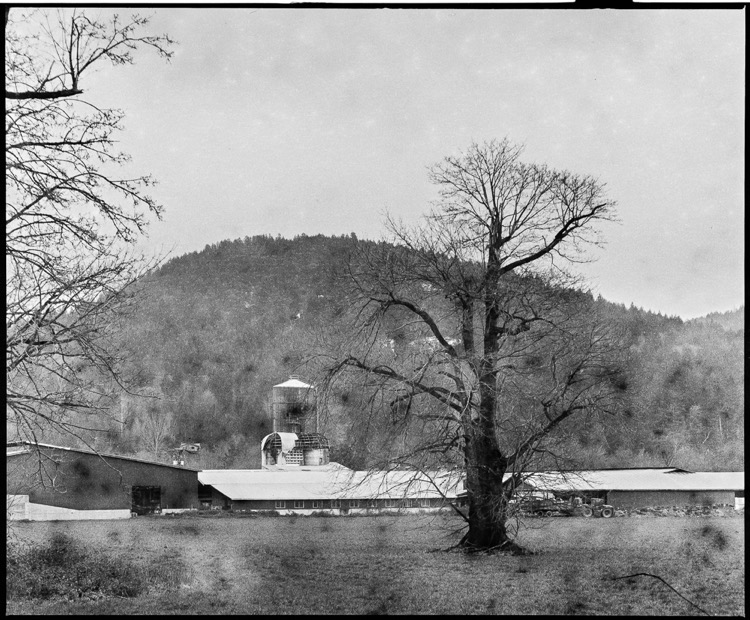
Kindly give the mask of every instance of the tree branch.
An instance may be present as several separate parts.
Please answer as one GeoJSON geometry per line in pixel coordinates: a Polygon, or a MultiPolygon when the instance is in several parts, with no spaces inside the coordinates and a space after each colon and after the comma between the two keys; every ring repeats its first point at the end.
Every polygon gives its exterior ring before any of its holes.
{"type": "Polygon", "coordinates": [[[36,99],[40,100],[64,98],[81,94],[85,91],[77,88],[72,88],[70,89],[63,89],[55,91],[30,91],[16,92],[5,90],[5,98],[8,99],[19,100],[36,99]]]}

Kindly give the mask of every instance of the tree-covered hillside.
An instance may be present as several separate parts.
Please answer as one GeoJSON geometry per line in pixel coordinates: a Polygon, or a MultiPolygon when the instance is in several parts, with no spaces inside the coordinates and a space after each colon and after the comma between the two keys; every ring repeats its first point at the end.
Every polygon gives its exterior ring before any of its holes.
{"type": "MultiPolygon", "coordinates": [[[[101,450],[169,460],[169,450],[184,442],[201,442],[202,448],[188,463],[195,466],[248,468],[260,466],[259,440],[271,430],[270,403],[271,387],[294,373],[305,373],[303,362],[315,354],[319,333],[335,331],[336,319],[347,303],[342,271],[353,248],[374,242],[357,240],[355,236],[331,237],[319,236],[288,239],[261,236],[222,242],[171,260],[142,281],[134,314],[123,320],[117,339],[134,381],[131,394],[121,393],[94,445],[101,450]]],[[[602,309],[626,339],[617,414],[567,426],[569,452],[583,467],[612,467],[674,465],[695,469],[726,470],[743,469],[743,371],[744,307],[740,319],[688,321],[615,304],[578,292],[602,309]]],[[[332,459],[359,468],[377,459],[375,438],[365,435],[356,423],[357,393],[338,398],[336,408],[323,414],[323,430],[332,440],[332,459]]]]}

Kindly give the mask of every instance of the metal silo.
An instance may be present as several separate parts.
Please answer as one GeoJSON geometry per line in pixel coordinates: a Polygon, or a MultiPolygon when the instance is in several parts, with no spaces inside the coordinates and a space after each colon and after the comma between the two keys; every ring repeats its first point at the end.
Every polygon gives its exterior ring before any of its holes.
{"type": "Polygon", "coordinates": [[[318,433],[302,433],[294,446],[302,450],[303,458],[303,464],[307,466],[316,466],[327,465],[329,462],[329,455],[330,445],[328,439],[324,436],[318,433]]]}
{"type": "Polygon", "coordinates": [[[273,431],[278,432],[287,432],[299,434],[306,432],[318,432],[315,397],[315,388],[299,380],[298,376],[292,375],[289,380],[274,386],[272,390],[272,403],[273,431]]]}
{"type": "Polygon", "coordinates": [[[272,403],[273,433],[264,438],[261,444],[261,455],[263,467],[296,465],[309,466],[324,466],[329,464],[330,445],[328,439],[318,432],[319,422],[316,404],[316,393],[314,387],[299,380],[297,376],[292,375],[289,380],[274,386],[272,392],[272,403]]]}

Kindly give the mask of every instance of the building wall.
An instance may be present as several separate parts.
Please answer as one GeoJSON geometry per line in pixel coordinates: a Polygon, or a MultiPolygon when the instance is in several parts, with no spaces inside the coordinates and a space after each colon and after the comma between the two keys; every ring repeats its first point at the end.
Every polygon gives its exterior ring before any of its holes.
{"type": "Polygon", "coordinates": [[[230,500],[214,489],[214,497],[212,501],[214,507],[230,508],[235,511],[258,511],[275,510],[281,512],[287,511],[304,513],[308,513],[320,510],[329,511],[333,510],[338,511],[364,512],[368,510],[429,509],[444,507],[448,505],[442,498],[432,498],[424,500],[414,499],[406,501],[402,500],[396,500],[390,501],[382,499],[373,500],[373,504],[368,500],[359,500],[356,504],[348,500],[341,500],[338,504],[333,500],[285,500],[281,502],[274,500],[230,500]]]}
{"type": "Polygon", "coordinates": [[[662,506],[660,507],[709,505],[735,505],[734,491],[609,491],[606,502],[618,508],[632,508],[662,506]]]}
{"type": "Polygon", "coordinates": [[[129,519],[132,513],[128,508],[108,510],[78,510],[28,502],[28,495],[7,495],[8,504],[7,515],[7,520],[51,521],[72,520],[102,520],[129,519]]]}
{"type": "Polygon", "coordinates": [[[41,448],[43,456],[42,461],[45,473],[39,473],[39,461],[36,452],[20,454],[7,457],[7,493],[28,495],[31,503],[82,510],[131,509],[131,490],[133,486],[161,486],[161,508],[199,508],[197,472],[178,468],[106,456],[106,462],[99,455],[69,450],[41,448]]]}

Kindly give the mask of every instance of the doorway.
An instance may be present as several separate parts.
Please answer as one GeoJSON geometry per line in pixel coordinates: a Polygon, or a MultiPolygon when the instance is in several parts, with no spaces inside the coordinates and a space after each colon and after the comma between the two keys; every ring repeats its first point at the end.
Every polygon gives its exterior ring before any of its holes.
{"type": "Polygon", "coordinates": [[[161,487],[155,486],[132,486],[132,502],[131,511],[138,515],[151,514],[161,514],[161,487]]]}

